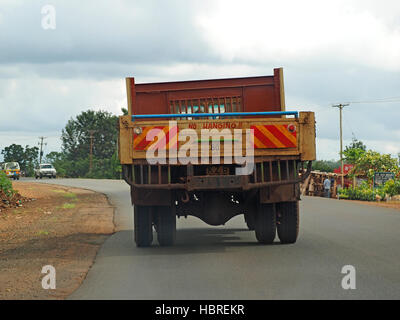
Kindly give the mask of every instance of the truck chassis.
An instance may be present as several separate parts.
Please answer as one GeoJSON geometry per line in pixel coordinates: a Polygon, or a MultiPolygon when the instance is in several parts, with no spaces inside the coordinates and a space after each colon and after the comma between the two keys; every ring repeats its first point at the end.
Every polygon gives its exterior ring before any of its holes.
{"type": "MultiPolygon", "coordinates": [[[[176,227],[176,217],[185,217],[192,215],[211,225],[222,225],[237,215],[243,214],[247,225],[250,230],[255,230],[256,237],[259,242],[267,244],[273,242],[277,230],[281,243],[294,243],[298,237],[299,217],[300,183],[308,176],[311,170],[311,161],[305,169],[305,163],[294,157],[279,158],[281,159],[265,158],[256,162],[253,173],[247,176],[229,175],[205,175],[206,170],[216,166],[210,165],[150,165],[144,161],[135,161],[135,165],[123,165],[123,178],[131,186],[131,197],[135,212],[135,240],[138,246],[148,246],[152,243],[153,225],[157,232],[159,245],[172,245],[175,239],[176,227]]],[[[230,171],[234,171],[234,165],[230,165],[230,171]]]]}

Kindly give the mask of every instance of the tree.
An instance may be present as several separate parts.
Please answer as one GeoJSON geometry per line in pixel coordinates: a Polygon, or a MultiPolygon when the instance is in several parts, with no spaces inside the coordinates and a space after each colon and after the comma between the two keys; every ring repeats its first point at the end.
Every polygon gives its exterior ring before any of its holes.
{"type": "MultiPolygon", "coordinates": [[[[62,152],[50,152],[46,157],[46,161],[52,164],[56,168],[58,176],[73,177],[105,178],[111,179],[120,178],[121,172],[121,166],[118,158],[117,145],[118,131],[117,127],[118,123],[118,117],[106,111],[99,111],[87,110],[68,121],[65,127],[62,131],[62,152]],[[90,161],[91,139],[92,141],[92,170],[89,172],[90,161]],[[90,138],[93,134],[93,139],[90,138]]],[[[122,107],[121,112],[126,115],[128,110],[122,107]]]]}
{"type": "Polygon", "coordinates": [[[373,177],[375,172],[392,172],[399,177],[400,169],[397,163],[397,159],[392,158],[390,154],[383,154],[383,155],[375,151],[369,150],[358,158],[352,171],[352,175],[362,175],[366,176],[371,184],[373,177]]]}
{"type": "Polygon", "coordinates": [[[24,150],[22,146],[20,145],[12,144],[9,146],[4,148],[1,153],[3,154],[5,163],[6,162],[15,162],[13,161],[19,162],[20,166],[22,167],[24,163],[24,150]]]}
{"type": "Polygon", "coordinates": [[[25,149],[25,174],[28,176],[33,176],[34,174],[34,168],[38,163],[37,154],[38,156],[39,148],[37,147],[32,147],[26,146],[25,149]]]}
{"type": "Polygon", "coordinates": [[[349,146],[346,147],[346,149],[360,149],[366,151],[366,146],[362,141],[358,140],[357,139],[353,137],[352,141],[349,146]]]}
{"type": "Polygon", "coordinates": [[[63,153],[59,152],[56,152],[55,151],[48,153],[46,156],[46,162],[50,163],[51,164],[60,160],[63,158],[63,153]]]}
{"type": "Polygon", "coordinates": [[[69,160],[76,160],[85,158],[89,155],[90,151],[91,136],[90,131],[93,130],[93,157],[101,159],[107,158],[111,158],[116,149],[118,132],[117,129],[117,116],[105,111],[97,111],[90,110],[83,112],[74,119],[71,118],[68,122],[66,126],[62,131],[62,149],[69,160]]]}
{"type": "Polygon", "coordinates": [[[4,148],[1,153],[3,154],[5,162],[19,162],[21,170],[25,172],[25,175],[29,176],[33,175],[34,166],[38,163],[38,157],[39,147],[29,147],[27,144],[24,149],[21,145],[13,144],[4,148]]]}
{"type": "Polygon", "coordinates": [[[115,162],[115,156],[117,148],[117,140],[118,134],[117,125],[118,117],[106,111],[98,111],[88,110],[80,114],[74,119],[70,119],[65,127],[62,131],[62,150],[61,155],[56,153],[51,154],[50,156],[54,162],[52,162],[56,169],[63,175],[73,177],[112,178],[119,178],[119,173],[115,171],[119,169],[115,162]],[[93,134],[92,145],[92,162],[93,166],[91,174],[89,172],[91,141],[91,134],[93,134]]]}
{"type": "Polygon", "coordinates": [[[355,164],[359,158],[366,154],[366,147],[363,143],[363,142],[353,138],[351,143],[349,144],[351,145],[346,146],[344,151],[343,152],[344,158],[347,164],[355,164]]]}
{"type": "Polygon", "coordinates": [[[68,176],[67,169],[69,167],[73,164],[70,163],[72,162],[67,160],[64,153],[60,152],[55,152],[53,151],[46,155],[46,162],[47,162],[53,165],[57,171],[57,175],[61,177],[64,177],[68,176]]]}
{"type": "Polygon", "coordinates": [[[333,172],[334,169],[338,166],[340,166],[340,162],[339,161],[329,160],[331,161],[323,160],[316,160],[318,161],[313,161],[312,168],[312,170],[315,170],[323,172],[333,172]]]}

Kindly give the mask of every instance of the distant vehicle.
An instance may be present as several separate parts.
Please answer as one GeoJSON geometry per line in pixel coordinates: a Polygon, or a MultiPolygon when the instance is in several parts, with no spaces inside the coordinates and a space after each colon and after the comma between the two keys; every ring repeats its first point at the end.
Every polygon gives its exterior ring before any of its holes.
{"type": "Polygon", "coordinates": [[[15,180],[19,180],[21,175],[21,173],[20,166],[18,162],[8,162],[0,164],[0,171],[3,171],[7,176],[7,177],[11,178],[15,180]]]}
{"type": "Polygon", "coordinates": [[[35,169],[34,174],[35,172],[35,178],[38,179],[38,178],[42,179],[43,177],[56,178],[56,169],[50,164],[41,164],[35,169]]]}

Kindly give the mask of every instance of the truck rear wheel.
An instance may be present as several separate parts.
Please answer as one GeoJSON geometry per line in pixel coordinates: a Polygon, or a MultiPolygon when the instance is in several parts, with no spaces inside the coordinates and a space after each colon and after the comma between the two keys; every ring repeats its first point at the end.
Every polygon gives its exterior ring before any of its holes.
{"type": "Polygon", "coordinates": [[[295,243],[297,239],[299,230],[299,202],[297,201],[295,202],[283,202],[278,205],[278,222],[277,226],[278,236],[282,244],[286,244],[295,243]]]}
{"type": "Polygon", "coordinates": [[[175,243],[176,235],[176,217],[174,212],[171,207],[165,206],[161,206],[157,208],[157,212],[155,221],[157,234],[157,238],[160,246],[171,246],[175,243]]]}
{"type": "Polygon", "coordinates": [[[145,247],[150,246],[153,240],[152,221],[152,216],[151,212],[150,207],[134,205],[134,236],[135,242],[137,247],[145,247]]]}
{"type": "Polygon", "coordinates": [[[276,218],[275,209],[273,204],[259,204],[255,221],[255,234],[258,242],[265,244],[270,244],[274,241],[276,234],[276,218]]]}
{"type": "Polygon", "coordinates": [[[255,230],[255,213],[253,210],[252,212],[248,212],[244,213],[244,218],[247,225],[248,229],[252,231],[255,230]]]}

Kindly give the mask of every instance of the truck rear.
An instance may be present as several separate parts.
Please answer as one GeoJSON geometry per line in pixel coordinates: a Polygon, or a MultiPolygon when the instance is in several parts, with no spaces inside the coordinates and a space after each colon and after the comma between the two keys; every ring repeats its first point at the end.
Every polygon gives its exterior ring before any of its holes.
{"type": "Polygon", "coordinates": [[[315,158],[315,118],[312,112],[285,111],[285,104],[282,69],[274,69],[274,76],[157,83],[135,84],[134,78],[127,78],[128,115],[119,117],[119,155],[123,170],[123,178],[130,186],[132,203],[134,207],[134,235],[137,246],[150,246],[153,240],[153,226],[156,232],[159,244],[163,246],[173,245],[176,234],[176,218],[192,215],[213,226],[222,225],[235,216],[242,214],[249,229],[255,231],[256,238],[260,243],[269,244],[273,242],[277,232],[281,243],[294,243],[298,236],[299,222],[300,183],[307,177],[311,169],[311,163],[315,158]]]}

